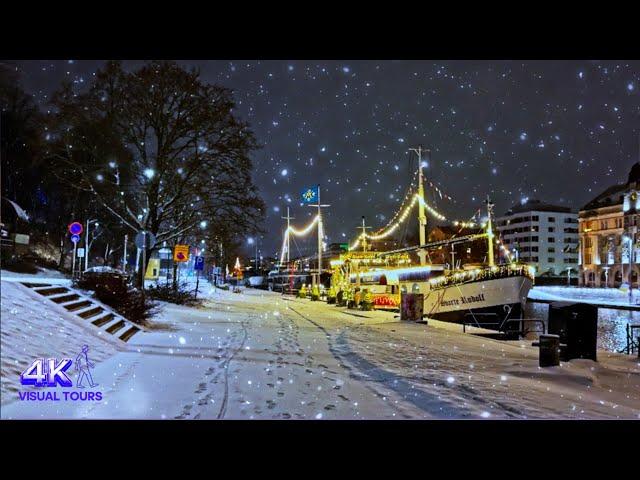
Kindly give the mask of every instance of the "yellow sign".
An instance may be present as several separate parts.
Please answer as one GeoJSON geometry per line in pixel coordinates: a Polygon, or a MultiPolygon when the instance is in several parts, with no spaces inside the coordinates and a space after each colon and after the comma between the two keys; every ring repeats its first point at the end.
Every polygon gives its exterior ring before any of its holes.
{"type": "Polygon", "coordinates": [[[187,262],[189,259],[189,252],[190,248],[189,245],[176,245],[174,248],[173,260],[176,262],[187,262]]]}

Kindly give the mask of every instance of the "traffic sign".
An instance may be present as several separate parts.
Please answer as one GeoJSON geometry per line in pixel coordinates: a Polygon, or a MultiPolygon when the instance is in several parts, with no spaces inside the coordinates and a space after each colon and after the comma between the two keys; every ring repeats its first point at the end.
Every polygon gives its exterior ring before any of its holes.
{"type": "Polygon", "coordinates": [[[74,242],[72,243],[77,244],[80,240],[80,236],[77,234],[72,234],[70,238],[71,242],[74,242]]]}
{"type": "Polygon", "coordinates": [[[85,249],[83,248],[78,248],[77,251],[77,257],[80,258],[84,258],[85,254],[85,249]]]}
{"type": "Polygon", "coordinates": [[[72,222],[72,223],[68,225],[68,231],[73,235],[78,235],[82,234],[83,230],[83,225],[79,222],[72,222]]]}
{"type": "Polygon", "coordinates": [[[189,258],[189,245],[177,245],[174,247],[174,251],[173,260],[176,262],[187,262],[189,258]]]}
{"type": "Polygon", "coordinates": [[[196,256],[195,258],[194,256],[194,270],[199,271],[205,270],[204,269],[204,257],[200,256],[196,256]]]}
{"type": "Polygon", "coordinates": [[[148,250],[154,247],[156,243],[156,237],[152,233],[148,232],[139,232],[135,238],[135,242],[136,246],[140,249],[146,249],[148,250]]]}

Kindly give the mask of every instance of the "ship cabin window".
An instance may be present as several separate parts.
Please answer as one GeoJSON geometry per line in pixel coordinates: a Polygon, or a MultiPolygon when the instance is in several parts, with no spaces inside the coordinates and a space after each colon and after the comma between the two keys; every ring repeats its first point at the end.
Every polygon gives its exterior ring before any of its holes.
{"type": "Polygon", "coordinates": [[[401,293],[406,294],[408,292],[407,287],[406,285],[402,285],[401,288],[401,293]]]}
{"type": "Polygon", "coordinates": [[[412,293],[419,293],[420,291],[419,285],[416,283],[415,282],[412,286],[412,293]]]}

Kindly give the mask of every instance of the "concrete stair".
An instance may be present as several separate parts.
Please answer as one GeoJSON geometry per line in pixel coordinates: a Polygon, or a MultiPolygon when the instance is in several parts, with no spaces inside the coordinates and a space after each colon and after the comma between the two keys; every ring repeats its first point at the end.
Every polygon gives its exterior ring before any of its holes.
{"type": "Polygon", "coordinates": [[[90,321],[91,325],[103,330],[124,342],[128,342],[133,336],[139,332],[144,331],[142,327],[131,322],[114,311],[70,287],[42,283],[26,282],[19,282],[24,286],[38,293],[48,300],[63,307],[69,312],[74,314],[83,320],[90,321]]]}

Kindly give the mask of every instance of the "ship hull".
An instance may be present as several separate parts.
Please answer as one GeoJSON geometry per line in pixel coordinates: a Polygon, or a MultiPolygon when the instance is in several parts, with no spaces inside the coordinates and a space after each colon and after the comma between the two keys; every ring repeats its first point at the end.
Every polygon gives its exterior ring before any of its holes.
{"type": "Polygon", "coordinates": [[[423,311],[427,318],[459,323],[465,322],[469,324],[492,323],[501,323],[504,319],[521,318],[529,291],[533,285],[531,279],[525,276],[512,276],[503,278],[464,283],[430,291],[425,296],[423,311]]]}

